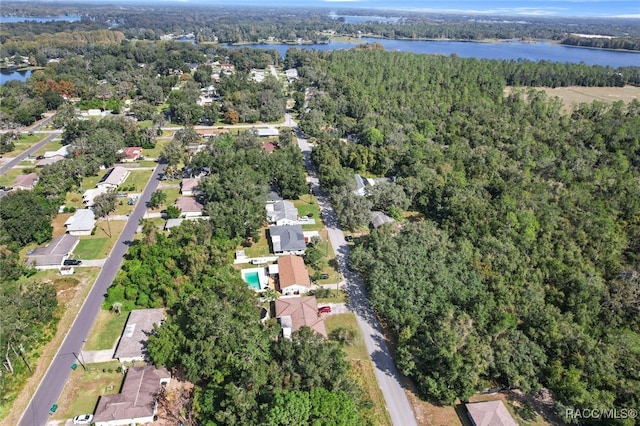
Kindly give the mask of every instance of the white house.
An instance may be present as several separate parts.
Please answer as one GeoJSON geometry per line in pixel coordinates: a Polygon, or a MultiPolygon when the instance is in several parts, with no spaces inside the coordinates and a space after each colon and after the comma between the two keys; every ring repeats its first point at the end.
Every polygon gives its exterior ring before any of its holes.
{"type": "Polygon", "coordinates": [[[280,292],[285,296],[298,295],[306,293],[311,289],[311,284],[308,271],[305,266],[303,258],[295,255],[290,255],[286,256],[283,256],[278,259],[278,284],[280,292]]]}
{"type": "Polygon", "coordinates": [[[267,203],[266,205],[267,219],[269,223],[279,226],[288,225],[293,225],[298,224],[298,210],[291,201],[281,200],[273,203],[267,203]]]}
{"type": "Polygon", "coordinates": [[[115,189],[123,183],[124,183],[129,175],[129,170],[123,167],[119,166],[115,166],[105,173],[105,174],[101,179],[96,186],[98,188],[102,188],[115,189]]]}
{"type": "Polygon", "coordinates": [[[96,223],[95,214],[93,210],[89,209],[78,209],[74,215],[68,218],[64,225],[66,226],[68,234],[77,236],[84,235],[90,235],[96,223]]]}
{"type": "Polygon", "coordinates": [[[83,202],[87,207],[91,207],[94,205],[94,201],[97,196],[107,193],[110,189],[106,187],[98,187],[100,188],[96,188],[90,189],[88,190],[83,193],[83,202]]]}
{"type": "Polygon", "coordinates": [[[284,226],[273,226],[269,227],[269,231],[272,249],[274,254],[279,255],[295,254],[302,255],[306,252],[306,243],[303,231],[300,225],[286,225],[284,226]]]}

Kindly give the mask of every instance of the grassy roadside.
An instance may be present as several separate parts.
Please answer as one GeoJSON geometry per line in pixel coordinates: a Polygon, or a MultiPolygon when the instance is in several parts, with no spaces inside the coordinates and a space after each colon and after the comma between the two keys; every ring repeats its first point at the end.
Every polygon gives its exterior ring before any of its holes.
{"type": "Polygon", "coordinates": [[[57,324],[55,334],[49,342],[35,350],[30,362],[34,372],[30,377],[26,378],[21,390],[16,391],[16,396],[10,400],[5,399],[9,395],[3,395],[2,406],[0,406],[0,418],[2,418],[2,424],[13,425],[17,424],[21,414],[25,409],[43,377],[72,324],[95,281],[99,272],[99,268],[83,268],[72,277],[60,277],[57,270],[40,271],[34,277],[22,279],[31,281],[35,280],[52,281],[56,289],[61,315],[57,324]]]}
{"type": "Polygon", "coordinates": [[[370,408],[366,410],[365,415],[374,425],[392,425],[391,420],[387,411],[385,401],[376,379],[374,371],[373,365],[368,355],[361,332],[354,313],[344,314],[330,315],[325,319],[325,323],[328,333],[338,328],[344,328],[352,332],[355,337],[352,344],[343,346],[346,356],[352,367],[351,373],[356,381],[363,390],[366,396],[371,402],[370,408]]]}

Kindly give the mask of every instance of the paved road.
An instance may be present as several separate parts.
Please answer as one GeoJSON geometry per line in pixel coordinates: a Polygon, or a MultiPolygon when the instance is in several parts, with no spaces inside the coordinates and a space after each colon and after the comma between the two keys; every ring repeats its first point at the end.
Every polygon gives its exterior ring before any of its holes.
{"type": "MultiPolygon", "coordinates": [[[[350,246],[346,242],[335,213],[326,195],[319,195],[318,200],[321,211],[331,243],[335,251],[340,270],[344,275],[343,287],[349,294],[349,308],[356,314],[357,320],[363,334],[366,348],[373,363],[375,374],[393,424],[399,426],[412,426],[417,424],[414,414],[401,382],[401,378],[385,340],[380,325],[367,299],[364,285],[358,273],[350,271],[347,267],[350,250],[350,246]]],[[[321,194],[318,180],[310,157],[311,149],[306,139],[302,138],[299,129],[288,113],[284,124],[293,128],[298,138],[298,144],[303,154],[304,162],[310,177],[310,182],[316,194],[321,194]]]]}
{"type": "Polygon", "coordinates": [[[120,267],[123,258],[134,235],[140,220],[145,212],[147,202],[159,183],[159,179],[165,168],[165,164],[159,164],[155,169],[152,178],[142,193],[134,211],[131,215],[94,285],[49,367],[44,377],[21,418],[19,424],[25,426],[41,426],[47,423],[51,406],[56,402],[68,379],[71,371],[71,365],[80,362],[75,354],[79,354],[84,341],[85,341],[103,302],[103,297],[120,267]]]}
{"type": "Polygon", "coordinates": [[[38,150],[58,136],[63,132],[57,131],[55,132],[51,132],[51,134],[21,153],[10,161],[0,167],[0,175],[4,174],[10,169],[17,165],[21,161],[38,150]]]}

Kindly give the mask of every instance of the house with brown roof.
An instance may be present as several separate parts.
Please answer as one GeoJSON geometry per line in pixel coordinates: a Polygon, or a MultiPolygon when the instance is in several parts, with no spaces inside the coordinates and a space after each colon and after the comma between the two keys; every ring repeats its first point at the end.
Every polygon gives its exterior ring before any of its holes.
{"type": "Polygon", "coordinates": [[[24,175],[20,175],[16,177],[13,186],[13,190],[33,190],[37,184],[39,180],[39,175],[34,172],[24,175]]]}
{"type": "Polygon", "coordinates": [[[147,340],[150,334],[153,332],[155,323],[159,325],[165,320],[164,310],[161,307],[156,309],[142,309],[132,310],[129,314],[124,330],[119,340],[114,356],[119,362],[145,361],[147,340]]]}
{"type": "Polygon", "coordinates": [[[94,415],[93,421],[96,426],[113,426],[152,423],[157,412],[157,393],[171,381],[171,375],[166,368],[157,369],[153,366],[145,366],[143,367],[132,367],[128,369],[120,394],[100,396],[94,415]]]}
{"type": "Polygon", "coordinates": [[[316,298],[312,296],[306,296],[302,297],[282,297],[275,300],[275,314],[283,330],[283,336],[286,338],[291,338],[291,334],[296,331],[305,326],[310,328],[315,332],[326,338],[327,334],[323,318],[318,315],[318,308],[316,298]]]}
{"type": "Polygon", "coordinates": [[[295,255],[287,255],[278,258],[278,289],[284,296],[297,295],[307,293],[311,288],[311,284],[308,271],[305,266],[303,258],[295,255]]]}
{"type": "Polygon", "coordinates": [[[202,216],[203,212],[203,205],[196,200],[195,198],[191,197],[178,197],[174,205],[181,209],[181,218],[189,217],[202,216]]]}
{"type": "Polygon", "coordinates": [[[467,410],[469,419],[474,426],[517,426],[517,422],[513,418],[501,400],[495,400],[491,401],[480,402],[472,403],[465,404],[467,410]]]}
{"type": "Polygon", "coordinates": [[[185,178],[181,180],[181,185],[180,194],[187,196],[191,196],[198,195],[200,191],[197,188],[200,182],[200,178],[185,178]]]}

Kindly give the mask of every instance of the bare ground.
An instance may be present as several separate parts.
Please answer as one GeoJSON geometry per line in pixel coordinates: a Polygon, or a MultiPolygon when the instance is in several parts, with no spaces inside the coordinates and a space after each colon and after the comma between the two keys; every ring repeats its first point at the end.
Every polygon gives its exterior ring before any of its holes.
{"type": "MultiPolygon", "coordinates": [[[[634,99],[640,100],[640,87],[631,86],[617,87],[592,87],[571,86],[567,87],[547,88],[549,87],[534,87],[534,89],[545,91],[549,97],[559,97],[563,102],[564,105],[563,112],[571,112],[575,106],[581,103],[590,103],[596,100],[600,101],[613,102],[621,100],[625,103],[629,103],[634,99]]],[[[511,87],[506,87],[506,93],[515,89],[511,87]]]]}

